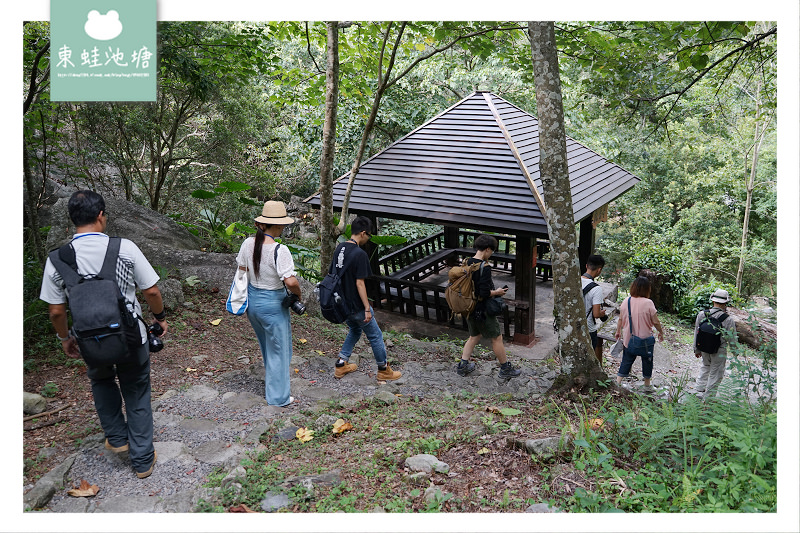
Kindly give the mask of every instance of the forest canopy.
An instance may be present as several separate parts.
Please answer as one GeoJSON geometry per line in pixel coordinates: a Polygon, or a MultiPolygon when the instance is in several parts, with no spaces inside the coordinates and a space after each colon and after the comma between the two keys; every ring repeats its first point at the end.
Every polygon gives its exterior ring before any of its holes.
{"type": "MultiPolygon", "coordinates": [[[[597,227],[597,248],[610,262],[609,274],[627,275],[627,265],[636,250],[667,250],[679,256],[694,286],[713,281],[736,287],[742,295],[775,296],[777,249],[776,120],[777,24],[773,22],[572,22],[555,24],[567,134],[641,178],[641,183],[608,206],[608,220],[597,227]]],[[[170,215],[199,231],[211,250],[230,251],[232,243],[216,237],[219,229],[249,220],[253,206],[269,198],[305,197],[319,190],[324,116],[327,25],[322,22],[162,22],[158,24],[159,87],[156,103],[50,102],[49,97],[49,25],[44,22],[24,23],[23,103],[24,107],[26,255],[43,259],[41,231],[35,213],[45,200],[46,180],[86,187],[130,200],[170,215]]],[[[364,137],[365,160],[475,90],[489,90],[536,116],[529,43],[522,22],[350,22],[338,24],[339,84],[333,177],[350,171],[364,137]],[[374,126],[365,137],[365,127],[375,106],[374,126]]]]}

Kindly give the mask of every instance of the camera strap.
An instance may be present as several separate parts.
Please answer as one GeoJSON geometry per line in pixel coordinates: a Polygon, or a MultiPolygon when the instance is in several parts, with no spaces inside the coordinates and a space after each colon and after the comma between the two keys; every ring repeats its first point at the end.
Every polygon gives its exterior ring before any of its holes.
{"type": "MultiPolygon", "coordinates": [[[[274,261],[276,273],[277,273],[277,271],[278,247],[279,249],[280,245],[281,244],[276,242],[276,245],[274,249],[274,261]]],[[[290,292],[286,286],[285,281],[281,280],[283,284],[285,292],[287,296],[290,295],[290,292]]]]}

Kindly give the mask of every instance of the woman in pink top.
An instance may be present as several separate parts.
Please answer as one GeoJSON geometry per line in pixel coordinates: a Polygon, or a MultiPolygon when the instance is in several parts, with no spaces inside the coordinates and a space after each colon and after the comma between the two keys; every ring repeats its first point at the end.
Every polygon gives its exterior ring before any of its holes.
{"type": "MultiPolygon", "coordinates": [[[[631,337],[631,328],[628,323],[632,323],[634,334],[638,337],[644,338],[652,336],[652,327],[656,328],[658,332],[658,340],[663,343],[663,328],[657,316],[653,301],[649,299],[651,288],[651,284],[648,278],[639,275],[630,286],[630,296],[623,301],[620,307],[620,314],[615,335],[617,339],[623,338],[623,357],[616,378],[617,385],[621,384],[623,378],[627,377],[637,356],[629,353],[627,348],[631,337]],[[630,301],[630,317],[628,310],[628,301],[630,301]]],[[[645,385],[643,389],[647,392],[652,392],[651,382],[653,366],[653,353],[642,357],[642,371],[645,385]]]]}

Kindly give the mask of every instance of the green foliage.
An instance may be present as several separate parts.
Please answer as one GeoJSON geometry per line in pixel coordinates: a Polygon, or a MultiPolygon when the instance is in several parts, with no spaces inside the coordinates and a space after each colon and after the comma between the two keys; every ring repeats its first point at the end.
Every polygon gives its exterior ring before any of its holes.
{"type": "Polygon", "coordinates": [[[747,322],[760,345],[754,350],[743,344],[736,342],[736,335],[726,330],[723,334],[728,342],[728,365],[731,371],[733,382],[738,384],[747,393],[746,398],[756,413],[768,413],[774,410],[777,397],[777,342],[764,334],[759,325],[757,320],[751,316],[747,322]]]}
{"type": "Polygon", "coordinates": [[[55,397],[59,390],[58,386],[55,382],[49,381],[42,388],[40,392],[42,396],[50,398],[55,397]]]}
{"type": "Polygon", "coordinates": [[[305,279],[314,282],[321,281],[320,270],[320,252],[319,248],[310,248],[281,240],[280,242],[288,247],[292,254],[296,269],[299,275],[305,279]]]}
{"type": "Polygon", "coordinates": [[[704,309],[709,309],[711,305],[710,296],[718,289],[723,289],[727,291],[732,300],[730,304],[737,307],[741,307],[744,302],[739,296],[734,285],[727,283],[720,282],[712,278],[710,282],[694,287],[681,301],[677,309],[679,317],[694,320],[698,313],[704,309]]]}
{"type": "Polygon", "coordinates": [[[730,512],[774,512],[777,504],[777,418],[774,410],[754,414],[738,394],[730,401],[712,400],[704,404],[691,395],[684,403],[670,402],[657,404],[644,400],[634,401],[628,408],[612,407],[599,415],[610,429],[600,434],[589,429],[584,439],[575,440],[574,465],[596,484],[596,491],[578,490],[566,503],[573,512],[730,512]],[[625,462],[640,465],[636,470],[623,470],[615,464],[614,457],[625,458],[625,462]]]}
{"type": "Polygon", "coordinates": [[[223,181],[212,190],[198,189],[191,192],[191,196],[211,205],[200,208],[199,213],[200,225],[178,220],[178,223],[185,227],[196,236],[202,236],[206,239],[208,251],[223,252],[232,252],[235,248],[247,235],[248,227],[236,222],[228,224],[219,214],[226,206],[224,199],[233,195],[236,202],[249,206],[258,206],[259,203],[251,199],[248,194],[252,186],[241,182],[223,181]]]}
{"type": "Polygon", "coordinates": [[[43,277],[43,266],[34,258],[26,252],[23,257],[23,351],[25,363],[24,367],[28,370],[34,370],[38,364],[38,356],[44,353],[51,352],[61,354],[61,344],[56,340],[52,326],[49,319],[49,307],[47,303],[39,299],[39,295],[43,277]]]}
{"type": "Polygon", "coordinates": [[[676,297],[676,301],[679,301],[692,285],[692,272],[685,258],[676,251],[665,246],[657,245],[651,245],[639,249],[628,261],[630,279],[635,278],[642,269],[649,269],[663,275],[667,276],[667,283],[672,289],[676,297]]]}

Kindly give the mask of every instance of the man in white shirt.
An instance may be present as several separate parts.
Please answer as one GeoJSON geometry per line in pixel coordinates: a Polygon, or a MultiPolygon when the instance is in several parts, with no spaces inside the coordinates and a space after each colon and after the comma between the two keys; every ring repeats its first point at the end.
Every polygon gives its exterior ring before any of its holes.
{"type": "MultiPolygon", "coordinates": [[[[156,460],[153,438],[153,423],[151,403],[150,361],[147,333],[143,323],[139,322],[142,343],[137,351],[129,356],[130,361],[106,366],[88,367],[87,374],[90,379],[95,407],[106,438],[105,447],[115,453],[128,452],[134,470],[140,479],[148,477],[152,473],[156,460]],[[125,416],[122,410],[123,398],[125,405],[125,416]]],[[[77,229],[72,241],[78,273],[84,276],[100,273],[110,238],[104,232],[109,221],[103,198],[93,191],[83,190],[73,193],[68,204],[69,215],[77,229]]],[[[161,293],[156,285],[159,277],[137,246],[129,240],[121,239],[116,267],[116,280],[130,310],[141,316],[141,307],[134,292],[138,285],[155,317],[165,334],[167,326],[161,293]]],[[[66,355],[76,359],[81,357],[78,345],[68,328],[66,287],[62,278],[48,257],[45,267],[40,298],[49,304],[49,315],[66,355]]]]}
{"type": "Polygon", "coordinates": [[[584,297],[586,320],[596,357],[602,366],[602,340],[598,338],[597,330],[596,319],[607,320],[605,311],[602,307],[603,299],[603,289],[594,280],[601,272],[604,266],[605,262],[603,257],[599,255],[590,255],[587,260],[586,271],[581,278],[582,288],[584,297]],[[586,289],[591,286],[588,291],[586,289]]]}

